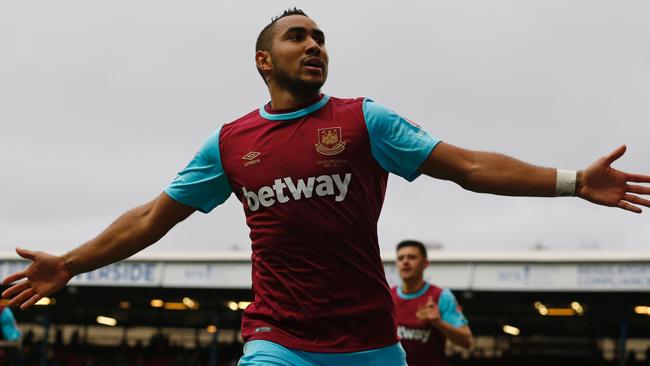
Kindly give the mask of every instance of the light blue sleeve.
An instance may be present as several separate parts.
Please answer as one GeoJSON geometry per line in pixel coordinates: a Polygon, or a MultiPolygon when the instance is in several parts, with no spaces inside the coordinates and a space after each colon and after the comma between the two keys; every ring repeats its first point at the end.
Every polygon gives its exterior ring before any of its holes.
{"type": "Polygon", "coordinates": [[[0,321],[2,329],[2,333],[5,340],[10,341],[14,341],[19,339],[21,335],[20,329],[19,330],[12,312],[9,308],[4,308],[0,316],[0,321]]]}
{"type": "Polygon", "coordinates": [[[176,177],[164,191],[173,199],[184,204],[195,208],[204,213],[210,212],[213,208],[226,201],[233,191],[222,167],[219,146],[219,136],[221,128],[219,128],[210,136],[199,151],[190,162],[176,177]]]}
{"type": "Polygon", "coordinates": [[[440,141],[429,134],[414,123],[369,99],[365,99],[363,103],[363,111],[370,138],[371,152],[373,156],[384,170],[398,175],[411,182],[421,174],[417,170],[434,148],[440,141]]]}
{"type": "Polygon", "coordinates": [[[468,324],[468,320],[466,319],[459,306],[456,299],[452,293],[449,289],[443,289],[440,296],[438,303],[442,320],[450,324],[455,327],[460,327],[468,324]]]}

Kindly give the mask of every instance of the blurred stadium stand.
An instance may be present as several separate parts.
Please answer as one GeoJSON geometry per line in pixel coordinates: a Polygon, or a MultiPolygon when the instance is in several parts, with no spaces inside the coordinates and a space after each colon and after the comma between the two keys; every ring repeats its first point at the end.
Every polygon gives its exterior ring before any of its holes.
{"type": "MultiPolygon", "coordinates": [[[[429,281],[453,289],[477,337],[475,347],[469,351],[449,347],[453,365],[612,365],[650,365],[650,252],[564,251],[450,252],[430,251],[431,264],[425,275],[429,281]]],[[[27,311],[16,310],[15,314],[23,333],[23,348],[19,355],[5,355],[0,349],[0,365],[44,365],[235,365],[242,348],[239,326],[242,311],[251,300],[250,281],[250,253],[212,252],[152,253],[141,254],[129,260],[75,278],[70,285],[46,302],[27,311]]],[[[11,253],[0,253],[0,275],[5,276],[27,265],[11,253]]],[[[391,285],[398,281],[393,252],[383,253],[387,279],[391,285]]]]}

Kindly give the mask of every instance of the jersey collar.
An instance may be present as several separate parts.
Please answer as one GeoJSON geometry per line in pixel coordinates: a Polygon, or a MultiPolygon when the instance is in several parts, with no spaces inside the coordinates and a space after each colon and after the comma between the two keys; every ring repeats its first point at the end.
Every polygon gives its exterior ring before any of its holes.
{"type": "Polygon", "coordinates": [[[286,113],[274,114],[270,113],[266,110],[264,104],[259,110],[260,116],[266,119],[275,121],[295,119],[300,118],[313,112],[321,108],[326,105],[330,98],[328,95],[324,95],[319,101],[307,107],[303,108],[299,110],[286,113]]]}
{"type": "Polygon", "coordinates": [[[401,299],[408,300],[412,300],[417,298],[425,294],[431,285],[429,283],[425,281],[424,285],[418,292],[406,294],[402,292],[402,290],[401,286],[397,286],[397,294],[401,299]]]}

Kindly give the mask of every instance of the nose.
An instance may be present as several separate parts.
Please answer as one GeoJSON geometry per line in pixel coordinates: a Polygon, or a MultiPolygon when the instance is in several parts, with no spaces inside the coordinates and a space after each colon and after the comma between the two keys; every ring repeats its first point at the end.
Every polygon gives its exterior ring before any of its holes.
{"type": "Polygon", "coordinates": [[[308,43],[306,49],[306,53],[313,56],[319,56],[321,53],[321,47],[317,41],[313,38],[308,36],[307,41],[308,43]]]}

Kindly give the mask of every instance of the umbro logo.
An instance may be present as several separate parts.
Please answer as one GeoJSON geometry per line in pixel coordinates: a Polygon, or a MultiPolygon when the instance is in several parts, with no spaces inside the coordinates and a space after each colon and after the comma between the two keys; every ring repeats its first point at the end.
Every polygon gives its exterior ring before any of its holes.
{"type": "Polygon", "coordinates": [[[262,153],[252,151],[250,152],[249,152],[245,155],[242,158],[242,159],[250,161],[254,159],[262,153]]]}
{"type": "Polygon", "coordinates": [[[252,151],[245,154],[242,158],[242,160],[246,160],[246,163],[244,163],[244,166],[248,166],[256,164],[260,162],[260,159],[256,158],[262,153],[258,152],[252,151]]]}

